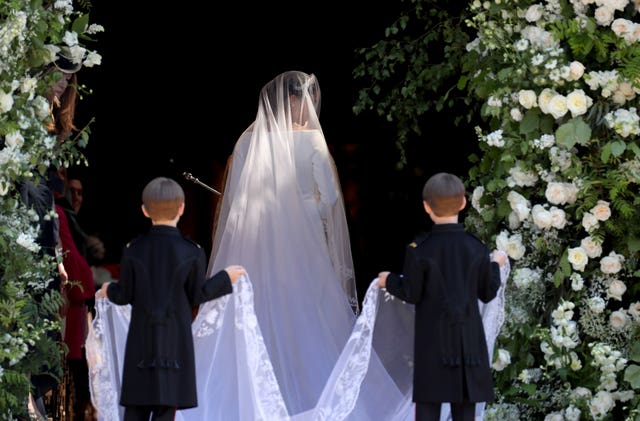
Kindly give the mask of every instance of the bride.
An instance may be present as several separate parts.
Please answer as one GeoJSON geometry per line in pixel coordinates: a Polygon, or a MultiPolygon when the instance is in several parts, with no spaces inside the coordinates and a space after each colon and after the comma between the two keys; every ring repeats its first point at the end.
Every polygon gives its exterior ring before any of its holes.
{"type": "MultiPolygon", "coordinates": [[[[248,276],[236,283],[232,294],[201,305],[193,324],[198,392],[198,407],[177,412],[176,420],[413,420],[413,408],[411,400],[413,336],[413,306],[388,298],[372,283],[359,310],[343,199],[338,177],[319,122],[320,89],[316,76],[290,70],[279,75],[261,89],[256,120],[240,135],[228,164],[222,201],[217,211],[209,273],[214,273],[235,261],[246,267],[248,276]]],[[[127,310],[99,299],[98,312],[87,346],[91,362],[92,396],[102,420],[121,419],[121,409],[117,404],[120,353],[127,327],[127,310]]]]}

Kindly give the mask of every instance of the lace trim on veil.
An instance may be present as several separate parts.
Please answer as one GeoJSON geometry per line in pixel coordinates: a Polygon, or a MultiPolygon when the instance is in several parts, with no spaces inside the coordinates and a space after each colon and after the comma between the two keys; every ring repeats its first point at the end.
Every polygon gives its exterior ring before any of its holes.
{"type": "MultiPolygon", "coordinates": [[[[300,414],[288,414],[264,341],[254,309],[253,288],[247,275],[234,284],[233,294],[203,304],[193,324],[193,336],[209,336],[222,328],[223,318],[231,302],[235,309],[234,321],[238,375],[247,380],[251,392],[242,399],[251,399],[255,420],[309,421],[359,419],[350,417],[359,399],[362,386],[370,367],[372,356],[375,352],[372,344],[379,306],[392,305],[379,297],[384,295],[373,280],[366,293],[361,312],[356,321],[351,334],[331,374],[315,408],[300,414]]],[[[96,299],[96,317],[92,323],[86,343],[90,375],[90,388],[93,404],[98,409],[99,421],[119,421],[124,413],[118,404],[121,365],[128,323],[130,315],[130,306],[115,306],[106,299],[96,299]]],[[[497,297],[481,309],[490,351],[504,320],[504,286],[510,270],[508,263],[501,270],[502,283],[497,297]]],[[[393,420],[411,420],[413,415],[410,391],[404,395],[402,404],[393,420]]],[[[188,414],[178,410],[177,419],[189,420],[188,414]]],[[[201,400],[212,401],[216,396],[201,396],[201,400]]],[[[445,409],[440,420],[448,419],[449,414],[445,409]]],[[[484,406],[479,409],[481,419],[484,406]]]]}

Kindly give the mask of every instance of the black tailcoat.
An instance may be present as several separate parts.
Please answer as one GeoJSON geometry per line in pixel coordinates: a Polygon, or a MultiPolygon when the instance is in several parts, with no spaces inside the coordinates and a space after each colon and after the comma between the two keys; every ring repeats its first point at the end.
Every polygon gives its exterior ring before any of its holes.
{"type": "Polygon", "coordinates": [[[232,285],[225,270],[219,272],[209,279],[205,279],[206,258],[202,248],[182,235],[176,227],[155,224],[148,232],[127,245],[122,256],[119,281],[110,284],[107,290],[108,299],[117,304],[132,304],[132,310],[125,351],[120,404],[124,406],[143,405],[160,405],[181,408],[197,407],[194,349],[191,327],[192,319],[192,308],[203,302],[232,292],[232,285]]]}
{"type": "Polygon", "coordinates": [[[454,402],[488,402],[495,398],[484,331],[477,300],[487,303],[494,298],[500,285],[499,264],[490,261],[490,250],[477,238],[465,231],[462,224],[435,224],[431,231],[407,247],[402,275],[390,273],[386,285],[388,292],[407,302],[415,304],[414,401],[423,403],[454,402]]]}

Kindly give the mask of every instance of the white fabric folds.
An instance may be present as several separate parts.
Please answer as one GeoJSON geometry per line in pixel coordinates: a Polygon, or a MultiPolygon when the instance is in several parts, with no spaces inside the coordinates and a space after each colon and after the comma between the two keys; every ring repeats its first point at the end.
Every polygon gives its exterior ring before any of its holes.
{"type": "MultiPolygon", "coordinates": [[[[261,89],[256,120],[243,132],[237,142],[227,168],[222,199],[217,214],[208,269],[209,276],[233,263],[245,266],[248,275],[234,284],[233,293],[201,305],[192,326],[195,349],[198,407],[177,412],[177,421],[381,420],[400,421],[413,419],[412,382],[414,307],[384,294],[372,283],[359,310],[348,229],[339,178],[319,123],[320,89],[315,76],[291,70],[276,77],[261,89]]],[[[97,315],[88,339],[92,398],[102,420],[117,420],[123,410],[117,406],[128,317],[126,308],[117,308],[104,299],[97,299],[97,315]]],[[[500,330],[499,318],[492,317],[494,330],[500,330]]]]}
{"type": "MultiPolygon", "coordinates": [[[[193,331],[197,357],[198,407],[177,412],[176,421],[199,420],[232,420],[245,421],[370,420],[413,421],[411,362],[413,358],[413,306],[396,299],[377,287],[374,280],[368,288],[360,313],[314,407],[294,414],[288,409],[267,351],[253,306],[253,287],[247,275],[235,284],[233,294],[214,301],[194,322],[193,331]],[[235,347],[235,352],[224,351],[235,347]]],[[[87,341],[87,354],[90,367],[91,396],[100,421],[118,421],[123,419],[123,408],[118,403],[122,364],[127,328],[130,316],[130,306],[117,306],[100,297],[96,302],[96,314],[87,341]]],[[[504,288],[509,272],[508,263],[502,270],[503,283],[495,299],[481,307],[490,354],[504,319],[504,288]]],[[[441,420],[449,419],[448,405],[444,405],[441,420]]],[[[478,420],[482,417],[483,405],[478,405],[478,420]]],[[[312,355],[307,363],[314,365],[312,355]]]]}

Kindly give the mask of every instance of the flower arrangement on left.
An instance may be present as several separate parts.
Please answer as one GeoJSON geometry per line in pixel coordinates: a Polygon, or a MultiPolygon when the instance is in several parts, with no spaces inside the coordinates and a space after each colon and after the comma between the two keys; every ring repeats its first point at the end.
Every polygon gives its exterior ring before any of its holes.
{"type": "Polygon", "coordinates": [[[25,201],[20,188],[25,182],[37,187],[45,183],[46,169],[64,167],[87,163],[81,151],[88,141],[88,126],[66,139],[61,139],[46,129],[51,118],[51,107],[46,97],[53,84],[63,75],[59,72],[45,72],[65,51],[71,62],[87,67],[101,64],[101,55],[85,46],[94,41],[93,36],[105,29],[101,25],[89,24],[89,1],[82,1],[76,11],[72,0],[4,0],[0,3],[0,419],[7,420],[28,418],[27,404],[32,386],[32,377],[44,374],[57,378],[61,375],[64,350],[58,334],[61,325],[60,311],[63,301],[60,292],[51,286],[56,276],[60,258],[43,252],[40,240],[42,224],[56,218],[55,211],[39,212],[25,201]]]}

